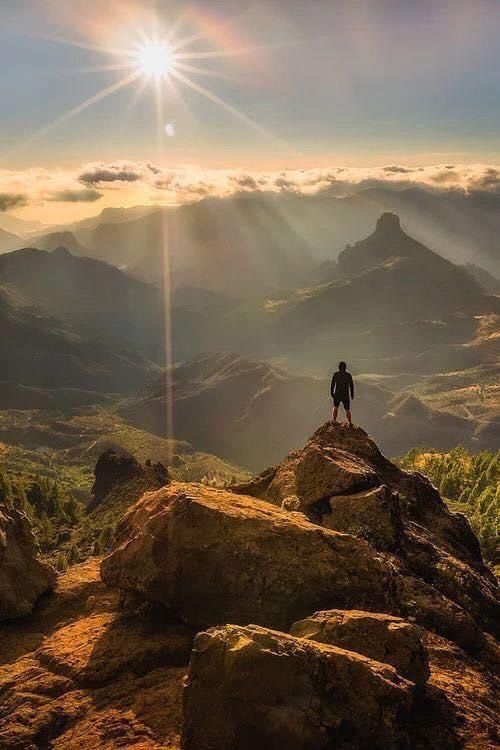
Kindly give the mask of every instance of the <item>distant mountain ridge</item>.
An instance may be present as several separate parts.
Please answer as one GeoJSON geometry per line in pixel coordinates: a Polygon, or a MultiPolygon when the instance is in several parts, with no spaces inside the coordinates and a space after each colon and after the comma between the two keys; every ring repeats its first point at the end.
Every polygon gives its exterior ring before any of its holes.
{"type": "MultiPolygon", "coordinates": [[[[495,275],[500,275],[500,197],[481,193],[435,192],[419,188],[397,189],[377,187],[360,190],[346,197],[338,197],[325,191],[312,195],[297,195],[289,193],[245,193],[222,199],[206,198],[197,203],[178,207],[136,207],[129,209],[106,209],[98,216],[56,230],[73,232],[75,240],[87,249],[85,253],[127,269],[141,278],[155,282],[163,275],[163,249],[167,227],[174,270],[181,273],[180,285],[206,286],[221,292],[229,276],[238,286],[238,274],[242,275],[239,293],[249,296],[256,290],[250,284],[268,289],[278,286],[295,285],[298,271],[303,277],[306,255],[313,264],[335,258],[347,244],[351,244],[367,233],[382,212],[395,212],[400,216],[409,233],[419,241],[455,263],[477,263],[495,275]],[[215,258],[228,263],[227,270],[219,277],[212,272],[210,262],[215,258]],[[269,252],[272,248],[282,262],[281,278],[277,275],[269,252]]],[[[41,236],[39,246],[50,250],[56,246],[41,236]]]]}
{"type": "Polygon", "coordinates": [[[176,304],[173,313],[173,338],[175,355],[181,359],[190,358],[205,350],[237,352],[262,359],[279,360],[298,372],[320,375],[331,366],[332,353],[339,352],[353,363],[358,372],[401,373],[434,373],[478,365],[483,357],[490,360],[495,345],[491,338],[481,336],[482,321],[500,315],[500,300],[486,291],[470,274],[410,237],[401,227],[398,217],[392,214],[383,214],[374,232],[342,252],[337,266],[331,267],[323,280],[305,281],[295,289],[245,302],[219,297],[211,303],[200,291],[189,294],[190,304],[176,304]]]}
{"type": "MultiPolygon", "coordinates": [[[[253,470],[259,470],[279,460],[301,443],[310,428],[330,415],[329,380],[297,376],[260,361],[234,354],[210,353],[174,366],[169,377],[164,373],[148,384],[136,394],[124,400],[118,410],[119,415],[132,425],[161,436],[168,434],[167,414],[173,414],[174,437],[191,443],[199,449],[221,456],[253,470]]],[[[354,403],[355,421],[375,433],[387,453],[398,456],[415,445],[428,445],[448,449],[458,444],[484,446],[475,434],[481,435],[482,421],[457,416],[428,406],[410,393],[395,394],[385,387],[361,379],[356,381],[356,397],[354,403]]],[[[489,444],[486,434],[484,444],[489,444]]]]}
{"type": "MultiPolygon", "coordinates": [[[[336,273],[332,280],[312,285],[274,302],[269,309],[277,331],[276,340],[280,340],[296,360],[326,363],[331,349],[343,351],[361,367],[363,359],[367,359],[365,366],[377,368],[376,360],[393,357],[392,372],[402,372],[394,358],[402,354],[408,358],[404,365],[411,372],[410,358],[439,347],[461,345],[474,339],[482,315],[500,315],[500,300],[492,296],[462,269],[419,243],[403,231],[397,215],[386,213],[378,220],[376,229],[370,236],[345,249],[340,255],[336,273]]],[[[391,363],[381,363],[383,373],[390,371],[391,363]]],[[[447,366],[444,348],[442,362],[437,371],[447,366]]]]}
{"type": "Polygon", "coordinates": [[[485,269],[475,264],[470,263],[463,265],[463,269],[470,275],[489,293],[499,295],[500,293],[500,279],[495,276],[485,269]]]}
{"type": "Polygon", "coordinates": [[[113,266],[94,259],[74,256],[65,247],[59,247],[51,252],[30,248],[26,248],[0,255],[0,284],[8,284],[29,299],[47,315],[58,318],[78,334],[91,339],[102,340],[113,346],[130,347],[156,361],[164,361],[164,308],[159,289],[150,285],[131,278],[113,266]]]}
{"type": "MultiPolygon", "coordinates": [[[[17,302],[16,297],[9,288],[0,286],[0,380],[14,385],[38,389],[71,389],[104,393],[124,393],[140,386],[153,371],[152,365],[136,354],[122,349],[108,347],[98,341],[86,340],[69,330],[57,319],[44,316],[39,309],[25,307],[17,302]]],[[[14,409],[19,398],[14,389],[11,393],[12,401],[8,406],[14,409]]]]}
{"type": "MultiPolygon", "coordinates": [[[[53,232],[36,237],[29,238],[29,244],[24,246],[40,250],[44,250],[50,252],[62,246],[74,255],[86,257],[90,255],[89,250],[77,240],[75,236],[69,231],[60,231],[58,232],[53,232]]],[[[20,245],[14,249],[23,249],[20,245]]]]}
{"type": "Polygon", "coordinates": [[[22,241],[20,237],[15,234],[0,228],[0,253],[8,251],[14,248],[17,243],[22,241]]]}

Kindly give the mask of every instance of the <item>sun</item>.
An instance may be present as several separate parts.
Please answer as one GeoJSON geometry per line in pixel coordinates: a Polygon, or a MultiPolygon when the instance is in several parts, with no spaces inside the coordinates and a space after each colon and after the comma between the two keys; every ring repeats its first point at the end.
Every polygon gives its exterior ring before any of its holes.
{"type": "Polygon", "coordinates": [[[165,42],[147,42],[138,50],[137,55],[138,70],[145,75],[156,79],[160,79],[166,77],[172,72],[174,65],[174,57],[170,46],[165,42]]]}

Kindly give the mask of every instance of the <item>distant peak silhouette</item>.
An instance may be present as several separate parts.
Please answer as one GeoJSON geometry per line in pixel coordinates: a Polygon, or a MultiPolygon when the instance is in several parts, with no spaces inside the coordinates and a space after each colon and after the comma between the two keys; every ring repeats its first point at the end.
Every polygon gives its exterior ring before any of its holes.
{"type": "Polygon", "coordinates": [[[376,230],[376,234],[400,233],[402,232],[401,228],[400,219],[398,215],[394,213],[388,212],[384,212],[377,221],[376,230]]]}

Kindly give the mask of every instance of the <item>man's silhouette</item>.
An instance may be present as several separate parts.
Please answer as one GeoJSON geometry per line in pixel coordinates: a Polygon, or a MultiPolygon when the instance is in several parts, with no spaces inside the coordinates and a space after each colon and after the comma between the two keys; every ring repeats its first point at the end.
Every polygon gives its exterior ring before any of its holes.
{"type": "Polygon", "coordinates": [[[350,400],[354,400],[354,387],[352,375],[347,370],[347,366],[345,362],[341,361],[338,366],[338,371],[334,373],[331,383],[331,396],[334,404],[332,414],[333,423],[337,423],[338,409],[339,405],[342,403],[344,407],[349,425],[352,425],[352,421],[350,407],[350,400]]]}

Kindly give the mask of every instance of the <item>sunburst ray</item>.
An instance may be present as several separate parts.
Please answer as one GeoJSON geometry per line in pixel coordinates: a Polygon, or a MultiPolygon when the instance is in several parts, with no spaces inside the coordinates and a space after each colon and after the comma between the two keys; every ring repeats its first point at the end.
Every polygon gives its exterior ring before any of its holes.
{"type": "Polygon", "coordinates": [[[12,148],[2,155],[2,158],[9,156],[21,149],[45,136],[45,135],[62,125],[88,108],[109,96],[124,87],[130,84],[135,80],[140,77],[140,72],[134,70],[134,72],[103,89],[74,107],[33,134],[27,139],[12,148]]]}
{"type": "Polygon", "coordinates": [[[236,118],[243,122],[274,143],[281,148],[293,153],[296,155],[302,155],[296,149],[286,142],[279,138],[271,131],[263,127],[257,122],[243,113],[235,107],[203,86],[190,79],[175,68],[171,72],[172,76],[178,79],[187,86],[214,103],[220,106],[236,118]]]}

